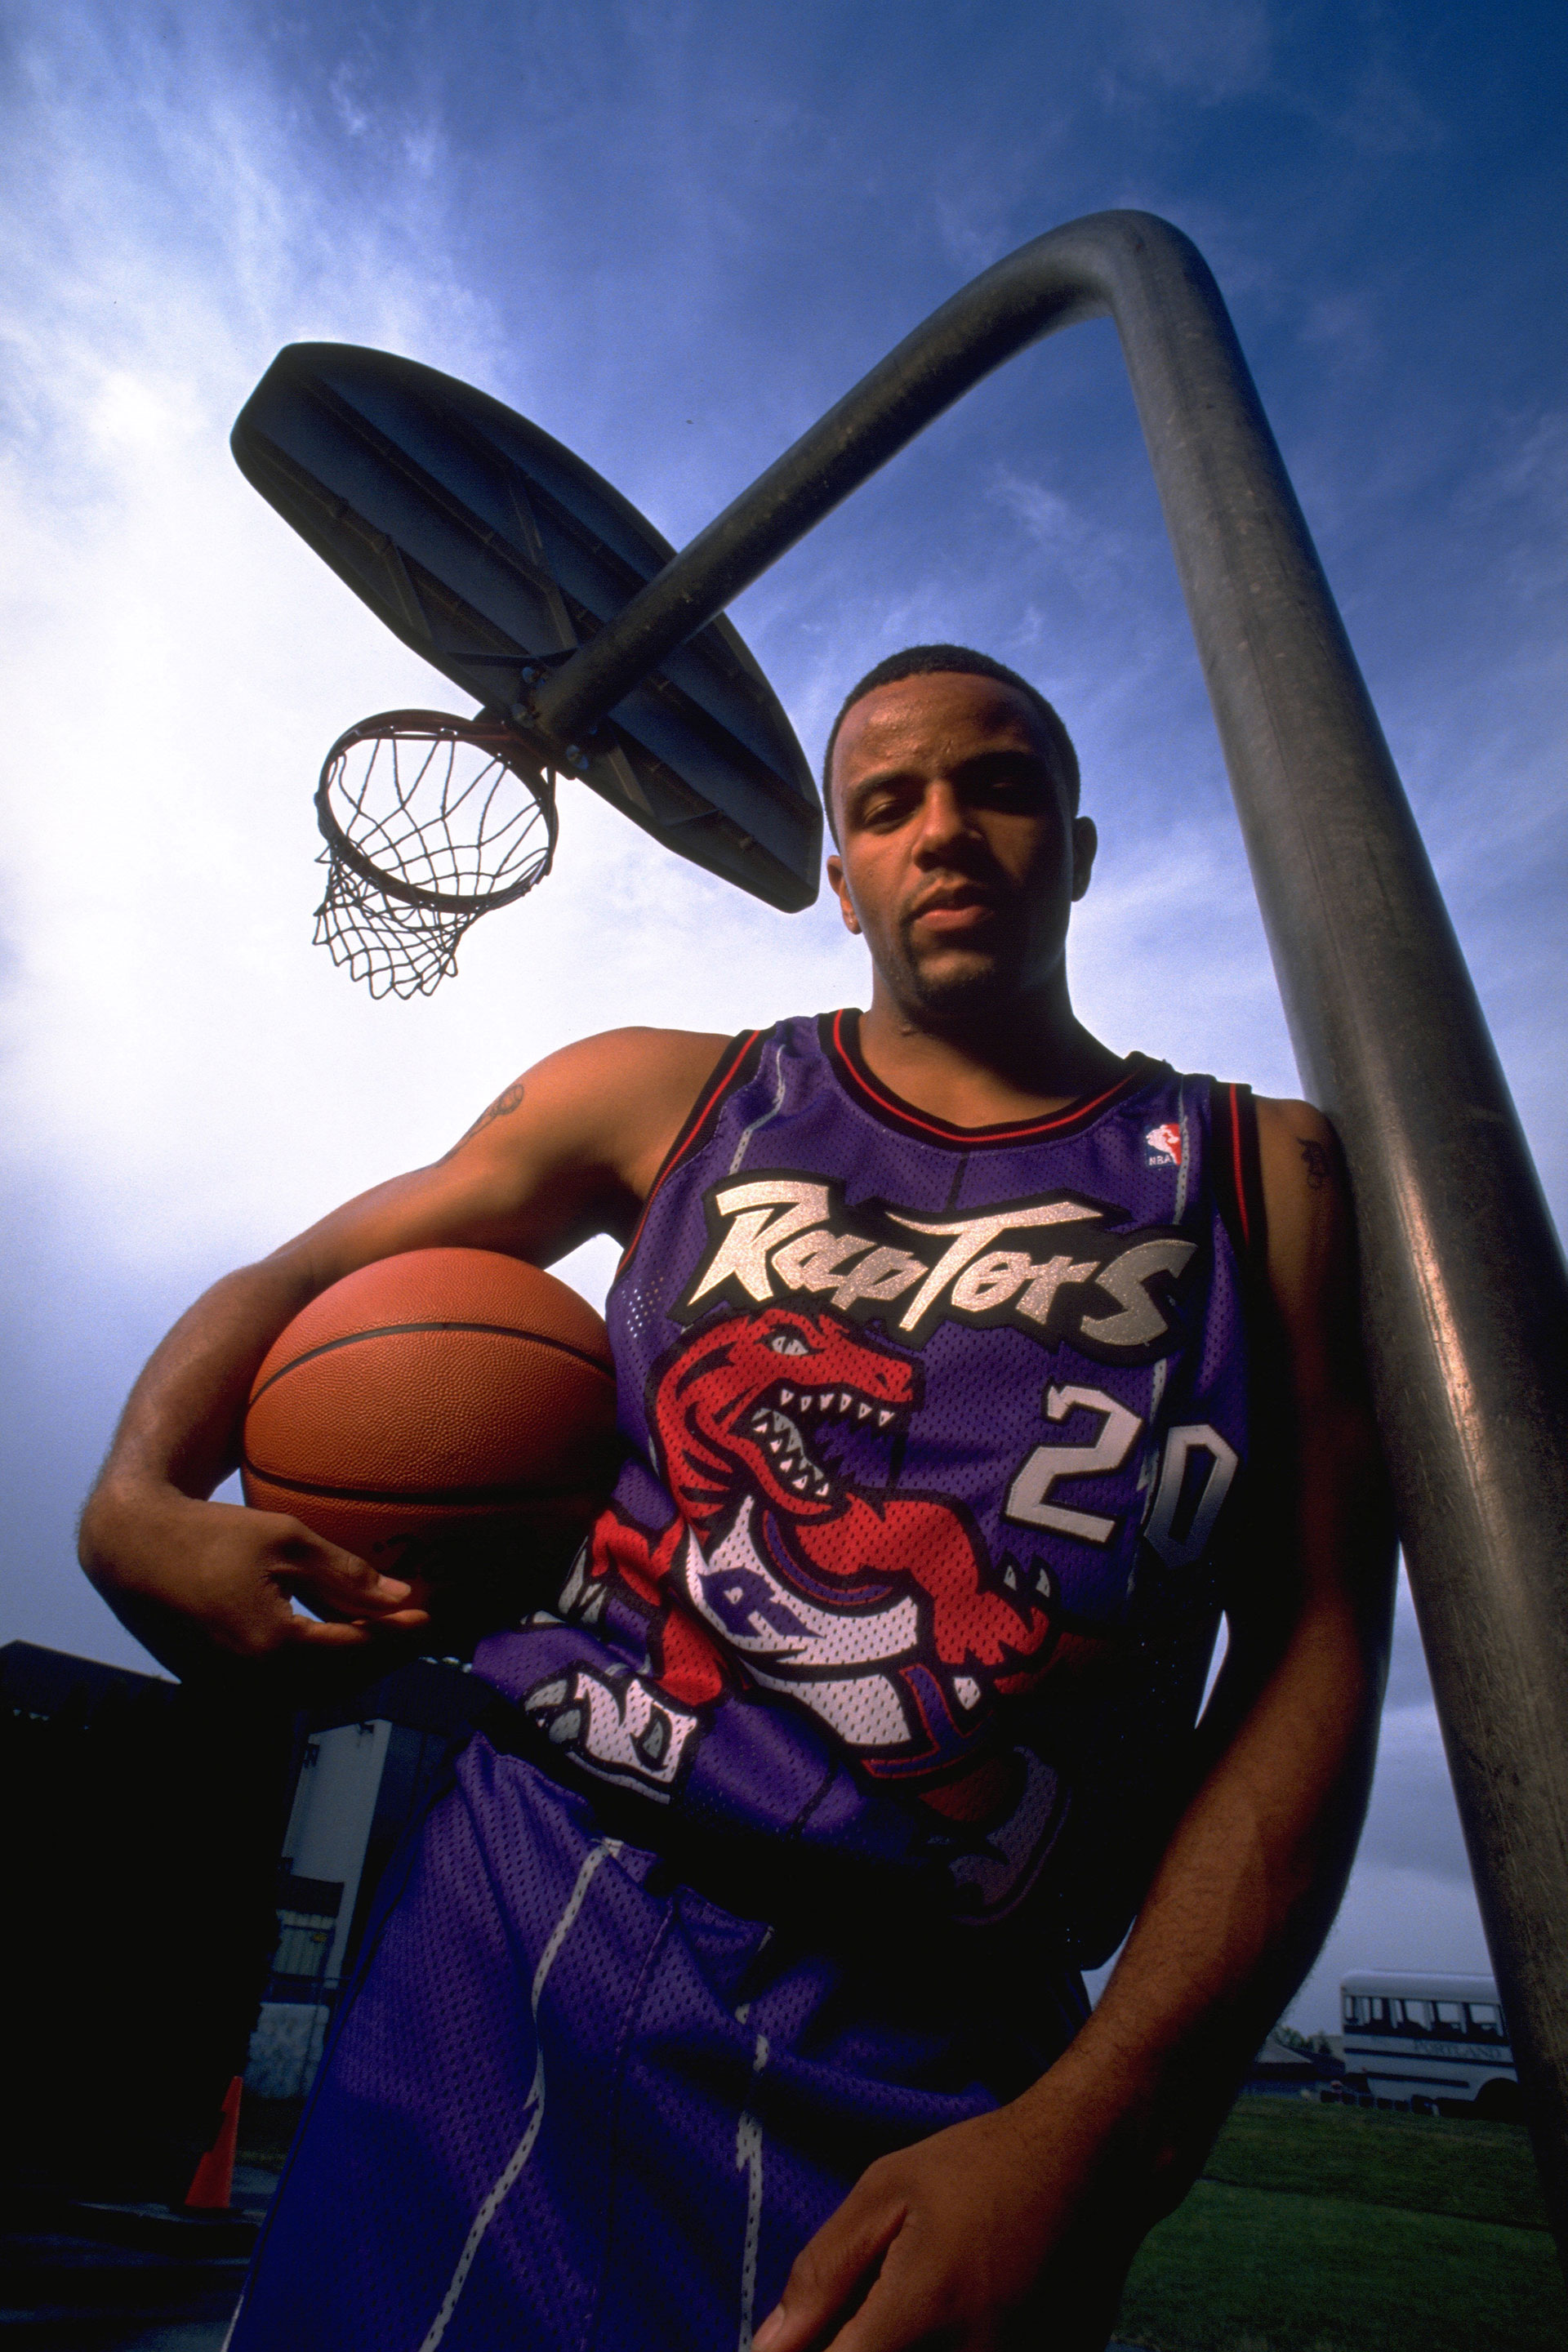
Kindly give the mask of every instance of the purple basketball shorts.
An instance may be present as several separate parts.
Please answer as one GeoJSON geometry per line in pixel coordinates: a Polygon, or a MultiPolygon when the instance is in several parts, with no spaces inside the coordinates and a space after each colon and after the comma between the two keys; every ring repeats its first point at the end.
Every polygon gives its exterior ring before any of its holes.
{"type": "Polygon", "coordinates": [[[1081,2021],[1081,1984],[1067,1971],[1013,1961],[994,1975],[933,1978],[911,1948],[849,1961],[676,1886],[653,1853],[604,1837],[587,1803],[479,1736],[395,1865],[269,2216],[229,2343],[229,2352],[487,2352],[507,2345],[574,2352],[744,2352],[799,2251],[874,2158],[995,2105],[1036,2077],[1081,2021]]]}

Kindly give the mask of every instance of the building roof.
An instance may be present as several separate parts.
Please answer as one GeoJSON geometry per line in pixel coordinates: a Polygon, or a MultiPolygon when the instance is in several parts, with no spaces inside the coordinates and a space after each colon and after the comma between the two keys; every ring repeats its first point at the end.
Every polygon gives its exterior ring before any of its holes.
{"type": "Polygon", "coordinates": [[[1499,1996],[1495,1981],[1489,1976],[1440,1972],[1359,1971],[1347,1973],[1341,1981],[1343,1994],[1374,1997],[1405,1997],[1419,2000],[1498,2003],[1499,1996]]]}

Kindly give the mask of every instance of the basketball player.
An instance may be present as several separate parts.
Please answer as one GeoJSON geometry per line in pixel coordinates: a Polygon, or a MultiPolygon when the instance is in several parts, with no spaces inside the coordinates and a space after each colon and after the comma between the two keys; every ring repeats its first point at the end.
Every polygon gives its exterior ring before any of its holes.
{"type": "Polygon", "coordinates": [[[84,1559],[116,1609],[167,1658],[204,1642],[254,1659],[421,1639],[422,1596],[283,1519],[205,1500],[232,1465],[253,1370],[310,1297],[368,1260],[434,1244],[470,1244],[546,1264],[600,1231],[627,1244],[608,1308],[626,1455],[616,1493],[553,1608],[486,1638],[474,1659],[498,1705],[388,1880],[240,2308],[232,2352],[491,2352],[500,2345],[702,2352],[1104,2345],[1131,2252],[1191,2183],[1252,2053],[1311,1963],[1343,1888],[1370,1776],[1392,1590],[1390,1518],[1360,1370],[1346,1210],[1331,1133],[1313,1110],[1106,1049],[1074,1017],[1063,962],[1070,907],[1088,888],[1095,847],[1066,732],[1035,689],[982,656],[935,646],[884,662],[851,694],[828,750],[832,887],[872,958],[871,1005],[733,1039],[626,1030],[559,1052],[506,1091],[443,1162],[376,1189],[205,1295],[160,1348],[139,1383],[84,1523],[84,1559]],[[1102,2000],[1087,2015],[1079,1969],[1107,1960],[1136,1920],[1102,2000]],[[1229,1647],[1198,1720],[1219,1615],[1229,1647]]]}

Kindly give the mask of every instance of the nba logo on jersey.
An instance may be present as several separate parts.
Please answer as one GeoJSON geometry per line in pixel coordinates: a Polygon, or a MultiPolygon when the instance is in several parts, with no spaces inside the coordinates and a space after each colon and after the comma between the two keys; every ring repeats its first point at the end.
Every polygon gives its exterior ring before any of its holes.
{"type": "Polygon", "coordinates": [[[1165,1165],[1180,1168],[1182,1160],[1182,1138],[1180,1126],[1173,1122],[1166,1122],[1151,1129],[1145,1135],[1147,1164],[1152,1167],[1165,1165]]]}

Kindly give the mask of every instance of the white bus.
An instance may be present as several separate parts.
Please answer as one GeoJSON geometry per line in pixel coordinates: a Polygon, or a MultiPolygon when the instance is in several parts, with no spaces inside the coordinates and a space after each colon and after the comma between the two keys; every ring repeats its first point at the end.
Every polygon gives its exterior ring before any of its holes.
{"type": "Polygon", "coordinates": [[[1359,1972],[1348,1975],[1342,1983],[1345,2090],[1421,2109],[1468,2102],[1479,2115],[1505,2118],[1519,2116],[1518,2081],[1505,2017],[1490,1978],[1454,1974],[1359,1972]]]}

